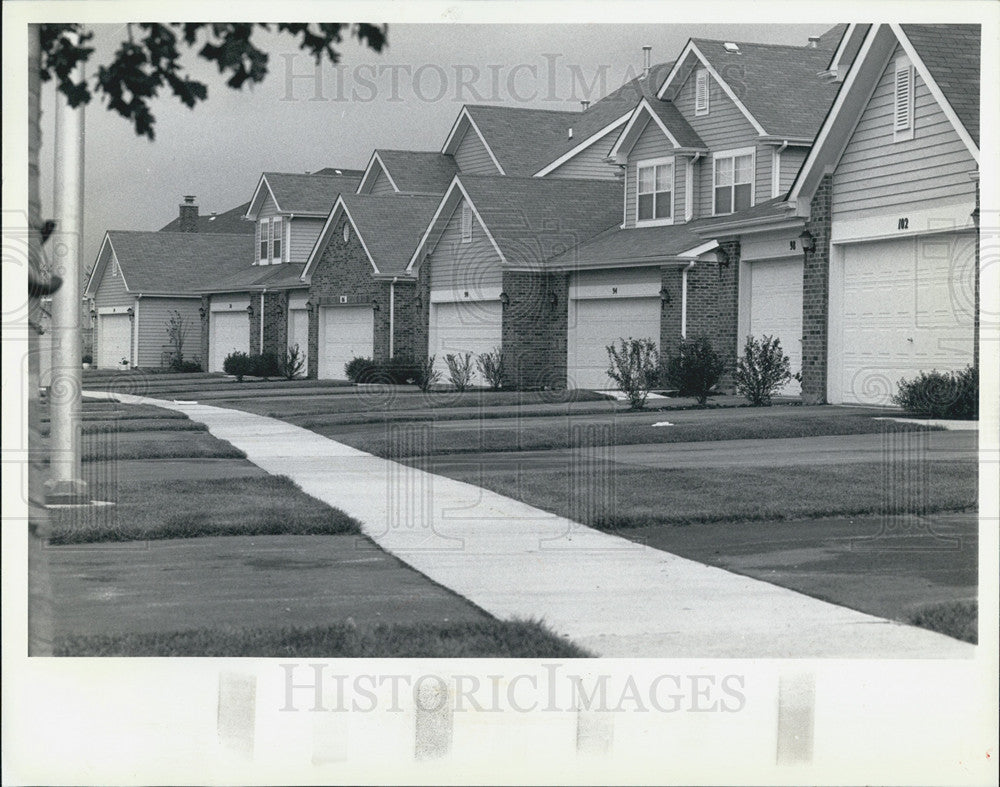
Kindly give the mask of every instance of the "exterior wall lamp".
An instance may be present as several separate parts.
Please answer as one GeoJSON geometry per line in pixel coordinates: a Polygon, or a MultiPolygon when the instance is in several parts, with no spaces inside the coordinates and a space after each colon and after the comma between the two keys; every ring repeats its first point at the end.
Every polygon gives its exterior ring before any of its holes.
{"type": "Polygon", "coordinates": [[[373,311],[380,311],[380,305],[377,298],[373,297],[371,303],[373,311]]]}
{"type": "Polygon", "coordinates": [[[505,292],[501,292],[499,299],[503,307],[509,306],[510,300],[509,295],[505,292]]]}
{"type": "Polygon", "coordinates": [[[813,235],[806,228],[798,237],[802,251],[807,254],[814,252],[816,248],[816,241],[813,235]]]}
{"type": "Polygon", "coordinates": [[[729,254],[722,248],[720,247],[715,250],[715,252],[718,264],[720,268],[727,268],[730,263],[729,254]]]}
{"type": "Polygon", "coordinates": [[[315,306],[311,300],[306,300],[305,307],[308,312],[311,316],[315,309],[315,306]]]}
{"type": "Polygon", "coordinates": [[[552,308],[556,307],[558,303],[558,297],[556,293],[550,291],[548,298],[549,303],[552,308]]]}
{"type": "Polygon", "coordinates": [[[131,321],[135,320],[134,319],[134,309],[133,307],[129,307],[126,311],[126,313],[131,321]]]}
{"type": "Polygon", "coordinates": [[[199,308],[199,314],[201,321],[205,321],[208,315],[208,313],[204,306],[203,306],[199,308]]]}
{"type": "Polygon", "coordinates": [[[252,317],[254,313],[254,310],[252,302],[246,309],[247,314],[252,317]]]}
{"type": "Polygon", "coordinates": [[[662,307],[671,303],[671,297],[669,292],[666,287],[662,287],[659,292],[662,307]]]}

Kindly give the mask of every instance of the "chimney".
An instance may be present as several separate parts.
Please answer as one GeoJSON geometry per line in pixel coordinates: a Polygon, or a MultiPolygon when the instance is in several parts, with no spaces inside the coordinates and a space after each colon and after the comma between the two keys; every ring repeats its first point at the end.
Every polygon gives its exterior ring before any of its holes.
{"type": "Polygon", "coordinates": [[[820,36],[808,36],[808,48],[813,49],[818,49],[818,44],[820,40],[820,36]]]}
{"type": "Polygon", "coordinates": [[[591,102],[588,100],[581,100],[580,102],[582,110],[582,111],[586,111],[590,106],[591,102]]]}
{"type": "Polygon", "coordinates": [[[649,75],[651,67],[651,55],[652,45],[645,45],[642,47],[644,63],[643,68],[643,78],[647,78],[649,75]]]}
{"type": "Polygon", "coordinates": [[[179,231],[184,232],[198,232],[198,226],[199,208],[195,201],[195,195],[184,195],[184,201],[179,207],[179,231]]]}

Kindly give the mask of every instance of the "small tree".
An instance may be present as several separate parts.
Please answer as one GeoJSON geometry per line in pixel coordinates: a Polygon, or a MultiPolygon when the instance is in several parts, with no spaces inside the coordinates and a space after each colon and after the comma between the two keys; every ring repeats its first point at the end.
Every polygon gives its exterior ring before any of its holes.
{"type": "Polygon", "coordinates": [[[288,347],[285,354],[281,360],[280,367],[280,374],[289,380],[293,380],[302,372],[305,365],[305,358],[297,343],[288,347]]]}
{"type": "Polygon", "coordinates": [[[643,408],[651,388],[655,384],[659,358],[656,343],[650,339],[619,339],[616,345],[606,346],[610,364],[607,374],[629,401],[631,409],[638,410],[643,408]]]}
{"type": "Polygon", "coordinates": [[[450,354],[446,354],[446,362],[448,369],[449,378],[451,382],[459,392],[465,391],[471,383],[473,371],[473,362],[471,352],[458,355],[450,354]]]}
{"type": "Polygon", "coordinates": [[[676,388],[681,396],[694,396],[700,405],[705,405],[708,395],[717,384],[725,368],[723,361],[715,351],[707,338],[701,337],[694,340],[682,342],[678,354],[670,358],[665,367],[664,373],[668,384],[676,388]]]}
{"type": "Polygon", "coordinates": [[[503,371],[503,354],[500,348],[496,347],[492,351],[480,354],[476,360],[477,366],[481,375],[488,383],[493,390],[498,390],[502,387],[503,371]]]}
{"type": "Polygon", "coordinates": [[[180,314],[178,310],[174,310],[171,314],[168,322],[166,330],[171,351],[170,368],[177,371],[183,362],[183,348],[189,331],[189,327],[184,317],[180,314]]]}
{"type": "Polygon", "coordinates": [[[783,352],[778,338],[766,335],[759,341],[752,336],[747,337],[742,356],[738,359],[735,380],[736,387],[740,394],[744,396],[752,406],[770,406],[772,395],[782,386],[792,379],[789,359],[783,352]]]}
{"type": "Polygon", "coordinates": [[[223,365],[224,372],[236,377],[237,382],[242,382],[245,375],[252,374],[252,364],[251,357],[246,353],[238,351],[234,351],[225,358],[223,365]]]}
{"type": "Polygon", "coordinates": [[[435,367],[435,356],[431,355],[422,362],[418,367],[418,371],[416,381],[421,391],[426,393],[440,378],[440,373],[435,367]]]}

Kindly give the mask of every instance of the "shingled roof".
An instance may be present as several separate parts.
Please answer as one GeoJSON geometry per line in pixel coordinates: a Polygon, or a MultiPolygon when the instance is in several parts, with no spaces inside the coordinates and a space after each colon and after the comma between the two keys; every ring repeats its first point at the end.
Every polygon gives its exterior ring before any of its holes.
{"type": "Polygon", "coordinates": [[[439,152],[379,149],[375,151],[400,193],[422,195],[443,195],[458,169],[453,157],[439,152]]]}
{"type": "Polygon", "coordinates": [[[559,155],[556,151],[564,147],[568,137],[568,130],[583,113],[557,110],[546,110],[504,106],[476,105],[467,105],[465,109],[482,134],[507,176],[530,176],[559,155]]]}
{"type": "MultiPolygon", "coordinates": [[[[104,243],[109,243],[116,256],[129,292],[137,294],[191,294],[239,270],[253,254],[254,238],[250,234],[196,233],[108,230],[104,243]]],[[[100,281],[106,262],[103,245],[91,279],[91,286],[100,281]]]]}
{"type": "Polygon", "coordinates": [[[341,175],[329,174],[327,169],[317,173],[305,174],[270,172],[263,173],[262,182],[266,182],[281,212],[320,214],[325,216],[341,193],[354,193],[363,174],[360,170],[341,170],[341,175]]]}
{"type": "Polygon", "coordinates": [[[902,29],[961,122],[976,144],[980,144],[979,128],[980,124],[980,63],[981,29],[980,25],[934,25],[902,24],[902,29]]]}
{"type": "Polygon", "coordinates": [[[342,200],[380,274],[396,274],[404,271],[411,256],[433,216],[440,202],[439,197],[411,197],[364,195],[343,195],[342,200]]]}
{"type": "Polygon", "coordinates": [[[549,259],[545,265],[552,268],[565,269],[596,267],[624,264],[637,264],[659,262],[682,254],[705,244],[705,239],[694,232],[699,222],[690,222],[683,224],[623,229],[619,226],[612,227],[579,245],[549,259]]]}
{"type": "MultiPolygon", "coordinates": [[[[197,233],[246,233],[253,234],[255,230],[254,224],[245,220],[245,215],[250,203],[249,202],[224,212],[198,216],[197,223],[197,233]]],[[[179,215],[158,231],[165,232],[180,232],[180,220],[179,215]]]]}
{"type": "Polygon", "coordinates": [[[300,277],[304,267],[303,263],[285,263],[273,265],[249,265],[244,264],[243,268],[228,275],[222,276],[205,286],[199,288],[199,292],[212,292],[217,293],[230,292],[285,289],[303,286],[300,277]]]}

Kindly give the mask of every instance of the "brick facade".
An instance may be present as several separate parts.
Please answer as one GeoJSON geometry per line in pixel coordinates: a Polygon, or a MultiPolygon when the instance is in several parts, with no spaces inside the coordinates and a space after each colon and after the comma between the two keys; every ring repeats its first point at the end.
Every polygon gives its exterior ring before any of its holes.
{"type": "Polygon", "coordinates": [[[661,355],[667,357],[677,353],[681,340],[681,322],[683,295],[683,280],[682,267],[670,266],[661,269],[661,290],[669,300],[662,302],[659,344],[661,355]]]}
{"type": "Polygon", "coordinates": [[[810,218],[805,227],[815,239],[815,251],[805,255],[803,275],[802,401],[811,404],[827,403],[828,339],[829,285],[831,223],[832,211],[832,175],[827,175],[822,180],[812,200],[810,218]]]}
{"type": "Polygon", "coordinates": [[[200,358],[203,371],[209,371],[209,320],[210,296],[202,296],[201,300],[200,341],[200,358]]]}
{"type": "MultiPolygon", "coordinates": [[[[272,352],[283,358],[287,349],[287,334],[288,318],[287,313],[288,293],[284,291],[276,291],[264,293],[264,339],[263,352],[272,352]]],[[[259,294],[257,299],[259,307],[259,294]]]]}
{"type": "Polygon", "coordinates": [[[261,342],[261,320],[264,318],[261,310],[261,298],[260,293],[251,292],[250,295],[250,304],[251,310],[249,318],[249,353],[252,355],[262,353],[261,342]]]}
{"type": "Polygon", "coordinates": [[[510,302],[503,309],[501,341],[504,355],[504,387],[511,389],[563,389],[567,383],[567,344],[569,277],[566,273],[546,273],[504,271],[502,282],[503,290],[510,302]]]}

